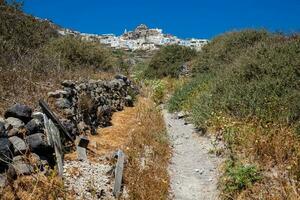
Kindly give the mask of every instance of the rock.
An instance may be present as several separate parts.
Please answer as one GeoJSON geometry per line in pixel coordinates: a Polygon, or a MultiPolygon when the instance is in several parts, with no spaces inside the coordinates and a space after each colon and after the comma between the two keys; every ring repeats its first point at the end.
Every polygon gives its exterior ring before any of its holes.
{"type": "Polygon", "coordinates": [[[7,177],[6,174],[0,174],[0,188],[4,188],[8,183],[7,177]]]}
{"type": "Polygon", "coordinates": [[[43,123],[44,121],[44,120],[43,116],[41,112],[33,112],[32,114],[32,118],[35,119],[36,119],[43,123]]]}
{"type": "Polygon", "coordinates": [[[68,99],[64,98],[61,98],[57,99],[55,104],[58,108],[63,109],[71,108],[72,104],[71,103],[68,99]]]}
{"type": "Polygon", "coordinates": [[[26,159],[25,158],[24,155],[20,155],[13,157],[13,161],[12,159],[13,163],[22,162],[26,159]]]}
{"type": "Polygon", "coordinates": [[[60,120],[62,124],[71,135],[76,135],[77,133],[76,127],[75,126],[71,121],[66,119],[61,119],[63,120],[60,120]]]}
{"type": "Polygon", "coordinates": [[[75,82],[74,82],[71,80],[65,80],[60,84],[65,87],[70,87],[71,88],[75,87],[75,82]]]}
{"type": "Polygon", "coordinates": [[[125,98],[125,105],[129,107],[132,107],[133,105],[133,98],[129,95],[128,94],[125,98]]]}
{"type": "Polygon", "coordinates": [[[11,161],[13,149],[13,147],[10,141],[6,138],[0,138],[0,172],[6,169],[8,165],[11,161]]]}
{"type": "Polygon", "coordinates": [[[6,129],[5,128],[5,123],[0,121],[0,138],[3,138],[4,136],[4,138],[8,136],[7,133],[6,129]]]}
{"type": "Polygon", "coordinates": [[[31,119],[32,109],[29,107],[25,105],[20,104],[16,104],[11,107],[5,112],[4,117],[7,118],[12,117],[17,118],[21,120],[26,123],[30,121],[31,119]]]}
{"type": "Polygon", "coordinates": [[[115,76],[115,79],[120,79],[124,81],[125,83],[128,79],[126,76],[119,74],[115,76]]]}
{"type": "Polygon", "coordinates": [[[89,130],[89,127],[85,124],[86,123],[82,121],[78,123],[77,126],[78,129],[80,133],[84,133],[89,130]]]}
{"type": "Polygon", "coordinates": [[[29,175],[33,173],[34,171],[33,166],[32,166],[29,164],[25,163],[25,161],[21,160],[23,161],[13,162],[14,163],[10,164],[10,168],[14,168],[10,170],[14,170],[17,176],[24,175],[29,175]]]}
{"type": "Polygon", "coordinates": [[[27,131],[27,132],[29,135],[39,132],[43,132],[43,123],[38,119],[35,118],[33,119],[26,124],[25,127],[27,131]]]}
{"type": "Polygon", "coordinates": [[[54,92],[49,92],[48,95],[49,98],[58,98],[69,97],[70,95],[71,94],[67,91],[63,90],[57,90],[54,92]]]}
{"type": "Polygon", "coordinates": [[[19,130],[15,128],[12,128],[8,131],[7,135],[8,137],[17,136],[19,135],[19,130]]]}
{"type": "Polygon", "coordinates": [[[24,141],[20,138],[16,136],[13,136],[9,138],[9,140],[12,144],[14,148],[14,155],[18,155],[26,153],[28,149],[28,147],[24,141]]]}
{"type": "Polygon", "coordinates": [[[11,127],[18,129],[24,127],[25,123],[24,125],[24,122],[17,118],[12,117],[8,117],[6,120],[6,129],[9,129],[9,126],[13,126],[11,127]]]}
{"type": "Polygon", "coordinates": [[[46,141],[46,136],[44,134],[40,133],[36,133],[31,135],[30,135],[26,137],[25,136],[25,140],[29,147],[33,152],[41,151],[41,150],[49,148],[49,146],[46,141]]]}
{"type": "Polygon", "coordinates": [[[180,119],[184,118],[186,115],[183,111],[177,113],[177,118],[180,119]]]}

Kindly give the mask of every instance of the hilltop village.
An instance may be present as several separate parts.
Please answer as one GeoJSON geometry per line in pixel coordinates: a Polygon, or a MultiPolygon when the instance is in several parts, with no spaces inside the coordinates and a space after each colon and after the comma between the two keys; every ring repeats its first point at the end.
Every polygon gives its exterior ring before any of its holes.
{"type": "Polygon", "coordinates": [[[134,31],[125,31],[121,36],[117,36],[114,34],[105,34],[101,35],[93,34],[82,33],[68,29],[59,29],[58,32],[62,35],[72,35],[80,37],[83,40],[100,42],[101,43],[116,49],[135,50],[157,50],[160,46],[176,44],[192,48],[198,50],[200,50],[202,46],[206,44],[209,41],[205,39],[181,39],[175,36],[168,34],[164,34],[162,29],[157,29],[159,28],[152,29],[141,23],[134,31]]]}

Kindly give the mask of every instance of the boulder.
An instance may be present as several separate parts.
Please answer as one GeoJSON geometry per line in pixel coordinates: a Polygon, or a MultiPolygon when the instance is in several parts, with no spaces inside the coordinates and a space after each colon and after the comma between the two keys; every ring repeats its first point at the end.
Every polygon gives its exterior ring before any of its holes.
{"type": "Polygon", "coordinates": [[[59,98],[58,100],[57,98],[55,105],[58,107],[56,108],[63,109],[71,108],[72,104],[71,103],[68,99],[64,98],[59,98]]]}
{"type": "Polygon", "coordinates": [[[31,150],[34,152],[42,151],[48,148],[49,148],[49,146],[47,142],[46,141],[46,136],[42,133],[36,133],[31,135],[30,135],[26,137],[25,136],[25,140],[31,150]]]}
{"type": "Polygon", "coordinates": [[[60,84],[65,87],[70,87],[71,88],[75,87],[75,82],[74,82],[71,80],[65,80],[60,84]]]}
{"type": "Polygon", "coordinates": [[[6,169],[8,165],[11,161],[13,149],[13,147],[10,141],[6,138],[0,138],[0,172],[6,169]]]}
{"type": "Polygon", "coordinates": [[[40,132],[43,132],[43,123],[38,119],[35,118],[33,119],[26,124],[25,127],[27,131],[27,132],[29,135],[40,132]]]}
{"type": "Polygon", "coordinates": [[[12,117],[8,117],[6,120],[6,129],[9,129],[10,126],[17,129],[24,127],[25,123],[21,120],[17,118],[12,117]]]}
{"type": "Polygon", "coordinates": [[[24,141],[20,138],[16,136],[13,136],[9,138],[9,140],[12,144],[14,149],[14,155],[18,155],[26,153],[28,149],[28,147],[24,141]]]}
{"type": "Polygon", "coordinates": [[[7,132],[5,128],[5,123],[0,121],[0,138],[2,138],[5,137],[3,138],[7,137],[7,132]]]}
{"type": "Polygon", "coordinates": [[[29,107],[25,105],[20,104],[16,104],[11,107],[5,112],[4,117],[7,118],[12,117],[17,118],[21,120],[26,123],[30,121],[31,119],[32,109],[29,107]]]}

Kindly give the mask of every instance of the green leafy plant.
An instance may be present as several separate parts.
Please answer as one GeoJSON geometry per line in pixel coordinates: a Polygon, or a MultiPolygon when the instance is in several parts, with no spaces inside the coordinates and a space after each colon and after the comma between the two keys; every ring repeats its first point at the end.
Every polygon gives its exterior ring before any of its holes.
{"type": "Polygon", "coordinates": [[[232,162],[228,162],[226,166],[226,170],[223,178],[223,182],[222,183],[225,188],[225,191],[232,193],[238,192],[248,187],[249,187],[257,181],[258,181],[262,178],[260,173],[256,166],[252,165],[244,165],[240,164],[234,166],[232,162]]]}
{"type": "Polygon", "coordinates": [[[165,87],[166,87],[163,81],[158,79],[154,79],[156,80],[148,80],[146,81],[146,85],[150,87],[152,92],[151,94],[151,98],[152,98],[154,102],[158,104],[163,102],[165,94],[165,87]]]}

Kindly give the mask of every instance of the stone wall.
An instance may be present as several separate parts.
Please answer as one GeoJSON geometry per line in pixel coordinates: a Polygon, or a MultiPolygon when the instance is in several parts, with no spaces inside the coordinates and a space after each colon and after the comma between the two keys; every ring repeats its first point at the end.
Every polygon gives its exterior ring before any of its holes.
{"type": "MultiPolygon", "coordinates": [[[[134,95],[137,95],[137,90],[128,78],[118,74],[112,81],[91,80],[83,82],[78,82],[67,80],[62,82],[62,89],[48,93],[49,98],[47,102],[53,102],[56,114],[71,136],[93,134],[97,134],[96,128],[110,125],[111,116],[114,112],[122,110],[126,106],[133,106],[134,95]]],[[[27,175],[33,173],[37,168],[42,172],[45,168],[45,164],[51,167],[55,166],[54,151],[48,144],[46,135],[44,129],[43,119],[31,108],[25,105],[19,104],[15,104],[5,112],[4,118],[0,118],[0,189],[7,181],[7,179],[13,179],[20,175],[27,175]]]]}

